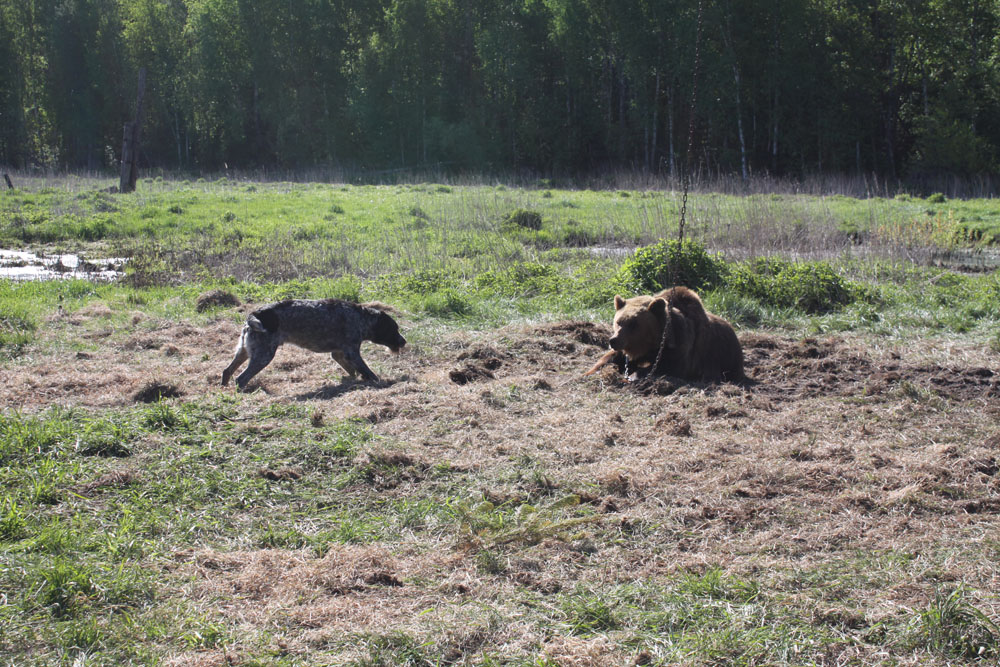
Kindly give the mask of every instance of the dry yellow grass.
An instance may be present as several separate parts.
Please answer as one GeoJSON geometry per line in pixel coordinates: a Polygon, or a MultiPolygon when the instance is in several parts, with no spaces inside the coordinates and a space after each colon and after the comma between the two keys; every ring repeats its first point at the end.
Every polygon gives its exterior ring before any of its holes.
{"type": "MultiPolygon", "coordinates": [[[[558,323],[424,337],[400,357],[366,346],[368,362],[385,380],[382,384],[341,383],[338,370],[326,356],[284,347],[239,405],[248,418],[272,404],[305,403],[315,423],[351,417],[366,419],[384,440],[361,452],[362,461],[387,461],[411,471],[408,477],[368,482],[387,498],[404,498],[419,488],[429,467],[443,463],[469,476],[475,496],[511,506],[575,493],[599,518],[566,535],[545,535],[510,545],[495,541],[504,567],[483,573],[467,540],[414,534],[393,545],[336,545],[321,557],[307,550],[266,549],[225,552],[192,548],[175,554],[166,572],[189,583],[175,594],[226,619],[250,637],[271,633],[274,653],[307,656],[317,650],[356,659],[358,649],[342,643],[352,633],[397,631],[438,638],[451,661],[485,650],[543,657],[559,665],[635,664],[645,659],[613,632],[588,637],[543,632],[508,605],[527,590],[544,606],[551,596],[580,586],[610,587],[721,568],[725,573],[764,580],[820,622],[847,628],[866,626],[927,605],[939,583],[962,583],[979,592],[1000,590],[998,560],[983,558],[997,545],[1000,509],[1000,401],[996,354],[968,343],[918,340],[892,345],[844,336],[800,340],[764,333],[743,334],[749,385],[627,384],[611,369],[589,379],[581,375],[600,353],[607,327],[585,323],[558,323]],[[910,560],[890,574],[862,573],[857,576],[883,577],[888,585],[866,584],[823,598],[797,599],[797,573],[856,565],[859,554],[908,553],[910,560]]],[[[30,356],[5,369],[0,406],[31,412],[59,403],[96,409],[133,404],[135,393],[150,382],[171,383],[186,401],[233,390],[217,386],[239,329],[230,319],[202,325],[163,323],[141,332],[111,332],[93,352],[30,356]]],[[[94,330],[106,315],[98,308],[50,323],[53,337],[94,330]]],[[[238,643],[222,651],[172,654],[166,664],[224,664],[240,655],[238,643]]],[[[875,645],[844,643],[829,662],[888,660],[875,645]]],[[[980,592],[975,604],[995,620],[1000,616],[1000,598],[980,592]]],[[[142,483],[142,476],[131,472],[92,485],[142,483]]]]}

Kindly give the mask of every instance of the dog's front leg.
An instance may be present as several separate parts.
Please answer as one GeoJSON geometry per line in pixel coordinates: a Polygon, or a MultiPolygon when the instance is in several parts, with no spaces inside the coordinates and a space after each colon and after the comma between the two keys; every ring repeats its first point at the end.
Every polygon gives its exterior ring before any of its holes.
{"type": "Polygon", "coordinates": [[[332,358],[346,371],[351,379],[356,378],[358,372],[348,359],[345,353],[341,350],[336,350],[331,353],[332,358]]]}
{"type": "Polygon", "coordinates": [[[360,354],[360,350],[349,348],[342,351],[343,361],[338,358],[338,362],[346,368],[353,368],[355,372],[360,374],[363,379],[372,382],[380,382],[379,378],[366,364],[360,354]]]}

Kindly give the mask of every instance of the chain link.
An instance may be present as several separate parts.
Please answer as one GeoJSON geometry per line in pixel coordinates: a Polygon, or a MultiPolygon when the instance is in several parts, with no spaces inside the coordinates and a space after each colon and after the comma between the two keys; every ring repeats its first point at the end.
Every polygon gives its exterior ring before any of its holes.
{"type": "Polygon", "coordinates": [[[703,0],[698,0],[694,66],[692,76],[692,94],[689,118],[687,152],[685,156],[685,166],[682,178],[683,192],[678,234],[678,242],[683,243],[684,239],[687,203],[690,184],[691,156],[692,157],[698,85],[698,77],[701,59],[701,41],[703,21],[703,0]]]}

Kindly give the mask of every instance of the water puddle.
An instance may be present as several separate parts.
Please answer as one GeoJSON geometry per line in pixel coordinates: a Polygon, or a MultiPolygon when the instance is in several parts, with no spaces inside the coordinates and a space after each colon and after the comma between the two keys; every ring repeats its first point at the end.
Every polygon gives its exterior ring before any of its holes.
{"type": "Polygon", "coordinates": [[[122,276],[126,258],[111,258],[89,259],[73,254],[37,254],[27,251],[0,249],[0,279],[4,278],[22,281],[64,279],[82,279],[100,281],[112,281],[122,276]]]}

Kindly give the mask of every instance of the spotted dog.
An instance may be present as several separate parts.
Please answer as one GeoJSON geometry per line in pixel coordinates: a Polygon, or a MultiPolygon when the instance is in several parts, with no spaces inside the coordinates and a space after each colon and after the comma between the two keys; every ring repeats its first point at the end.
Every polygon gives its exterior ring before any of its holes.
{"type": "Polygon", "coordinates": [[[328,353],[354,379],[359,373],[364,380],[376,382],[380,379],[366,364],[360,354],[361,341],[369,341],[386,346],[395,353],[406,345],[405,339],[400,335],[397,323],[378,304],[362,305],[337,299],[315,300],[296,300],[274,303],[254,311],[248,315],[234,358],[222,375],[222,385],[226,386],[234,372],[249,358],[249,365],[236,379],[239,390],[245,390],[247,383],[271,362],[278,347],[287,342],[315,352],[328,353]]]}

